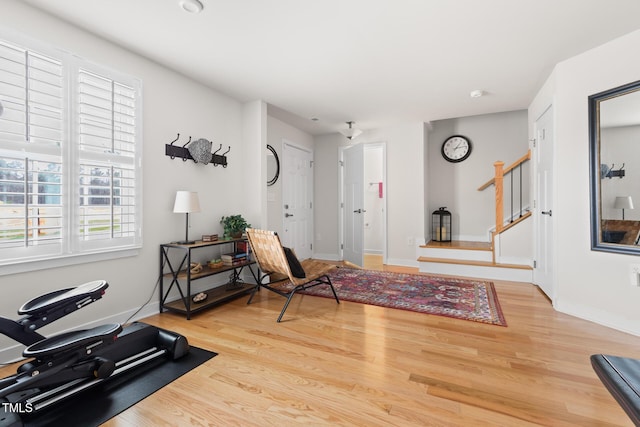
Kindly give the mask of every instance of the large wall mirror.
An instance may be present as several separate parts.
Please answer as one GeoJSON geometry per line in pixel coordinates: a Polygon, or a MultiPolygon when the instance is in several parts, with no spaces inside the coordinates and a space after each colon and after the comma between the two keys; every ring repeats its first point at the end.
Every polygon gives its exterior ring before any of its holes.
{"type": "Polygon", "coordinates": [[[588,98],[590,135],[590,180],[591,202],[591,246],[593,250],[640,255],[640,81],[638,81],[593,95],[588,98]]]}

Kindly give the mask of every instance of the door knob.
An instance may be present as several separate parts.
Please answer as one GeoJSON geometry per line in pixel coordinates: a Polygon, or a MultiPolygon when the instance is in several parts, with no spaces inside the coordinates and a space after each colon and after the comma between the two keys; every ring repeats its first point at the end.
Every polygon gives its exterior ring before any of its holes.
{"type": "Polygon", "coordinates": [[[286,218],[294,216],[293,214],[285,213],[285,216],[286,218]]]}
{"type": "Polygon", "coordinates": [[[545,215],[552,216],[552,210],[548,210],[550,211],[542,211],[541,214],[545,215]]]}
{"type": "Polygon", "coordinates": [[[357,213],[361,213],[364,211],[361,209],[357,209],[359,210],[355,210],[352,212],[357,213]]]}

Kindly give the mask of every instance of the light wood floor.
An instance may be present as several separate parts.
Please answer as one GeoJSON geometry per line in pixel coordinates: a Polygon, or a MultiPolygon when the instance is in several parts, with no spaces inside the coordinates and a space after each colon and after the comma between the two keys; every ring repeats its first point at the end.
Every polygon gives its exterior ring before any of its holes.
{"type": "Polygon", "coordinates": [[[165,313],[147,318],[145,322],[181,333],[193,344],[220,354],[108,422],[106,426],[287,426],[291,425],[332,426],[631,426],[631,422],[599,381],[590,366],[589,355],[599,352],[640,358],[640,344],[638,338],[554,311],[546,298],[535,286],[519,283],[494,281],[508,328],[372,306],[308,296],[295,296],[280,325],[275,321],[285,299],[262,290],[250,306],[245,297],[194,316],[189,322],[179,315],[165,313]]]}
{"type": "Polygon", "coordinates": [[[172,314],[157,315],[145,320],[149,323],[185,334],[193,345],[216,351],[219,355],[110,421],[109,426],[206,425],[221,426],[347,425],[370,426],[475,426],[479,425],[518,426],[546,425],[551,426],[630,426],[631,422],[595,376],[588,357],[595,352],[640,357],[640,344],[638,338],[554,311],[545,296],[533,285],[493,281],[509,327],[502,327],[358,304],[306,296],[295,297],[282,322],[274,322],[284,302],[282,297],[263,291],[249,307],[243,298],[195,316],[189,321],[172,314]]]}

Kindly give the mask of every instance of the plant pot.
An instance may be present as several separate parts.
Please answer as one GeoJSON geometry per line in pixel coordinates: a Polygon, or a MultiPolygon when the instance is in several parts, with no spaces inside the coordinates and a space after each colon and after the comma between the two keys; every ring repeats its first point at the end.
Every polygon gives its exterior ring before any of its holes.
{"type": "Polygon", "coordinates": [[[235,239],[241,238],[243,233],[241,231],[239,232],[235,232],[230,234],[231,237],[235,239]]]}

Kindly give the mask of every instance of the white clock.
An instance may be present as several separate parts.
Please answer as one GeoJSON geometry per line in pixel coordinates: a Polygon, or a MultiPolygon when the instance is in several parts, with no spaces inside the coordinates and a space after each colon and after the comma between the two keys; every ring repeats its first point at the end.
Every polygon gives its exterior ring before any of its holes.
{"type": "Polygon", "coordinates": [[[471,143],[466,137],[459,135],[455,135],[446,139],[443,144],[441,151],[442,155],[447,161],[455,163],[463,161],[468,158],[471,153],[471,143]]]}

